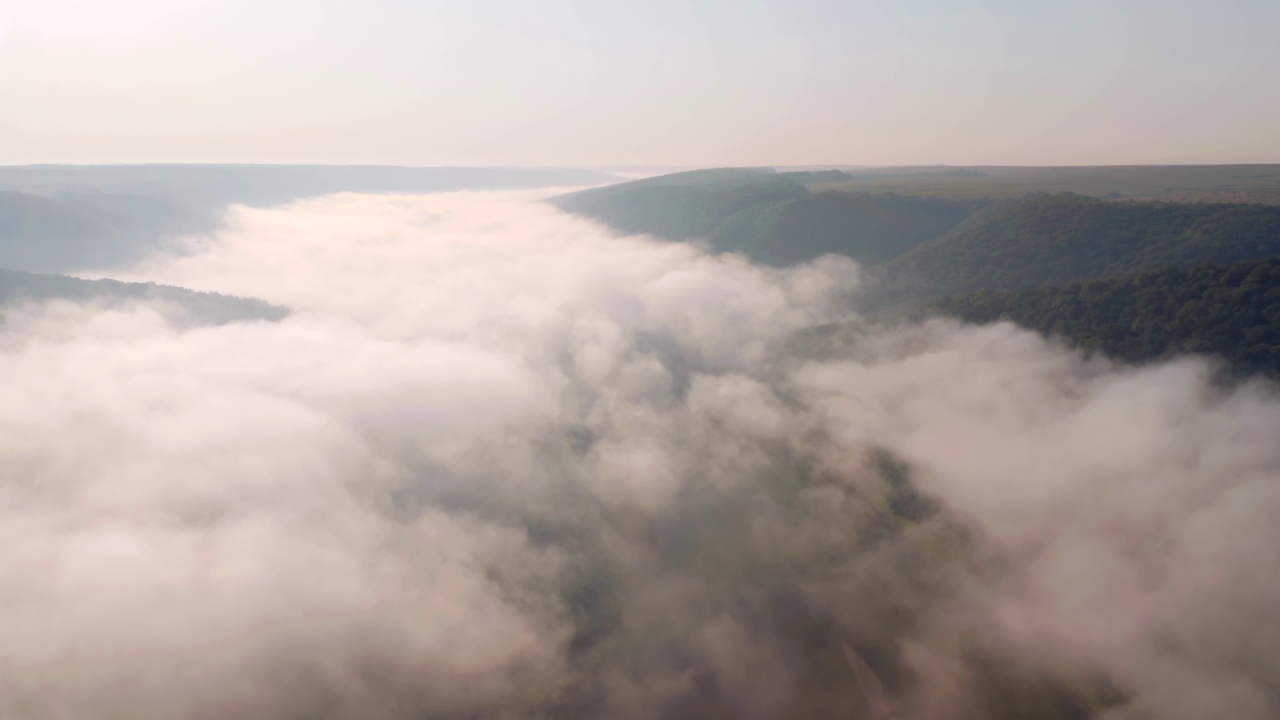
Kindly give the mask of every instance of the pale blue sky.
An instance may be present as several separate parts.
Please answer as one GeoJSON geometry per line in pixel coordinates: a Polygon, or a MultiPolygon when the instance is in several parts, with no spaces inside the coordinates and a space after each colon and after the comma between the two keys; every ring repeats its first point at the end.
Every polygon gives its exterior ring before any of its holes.
{"type": "Polygon", "coordinates": [[[326,162],[416,164],[1035,164],[1280,162],[1280,0],[1079,0],[1053,3],[1016,0],[652,0],[648,2],[550,0],[0,0],[0,164],[39,162],[326,162]]]}

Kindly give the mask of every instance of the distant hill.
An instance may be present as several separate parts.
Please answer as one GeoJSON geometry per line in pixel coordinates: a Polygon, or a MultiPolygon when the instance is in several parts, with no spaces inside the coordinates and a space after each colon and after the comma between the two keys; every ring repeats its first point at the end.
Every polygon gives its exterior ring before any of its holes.
{"type": "Polygon", "coordinates": [[[880,295],[897,299],[962,294],[984,289],[1012,289],[1045,286],[1086,279],[1119,278],[1170,268],[1188,268],[1207,263],[1228,263],[1280,255],[1280,207],[1262,205],[1108,202],[1071,194],[1036,194],[990,206],[973,214],[947,234],[889,262],[880,295]]]}
{"type": "Polygon", "coordinates": [[[996,199],[1020,197],[1029,192],[1067,192],[1109,199],[1163,200],[1185,202],[1224,202],[1280,204],[1280,164],[1250,164],[1242,165],[1028,167],[1005,166],[864,168],[847,170],[849,178],[820,182],[809,187],[815,191],[894,193],[925,197],[942,197],[956,199],[996,199]]]}
{"type": "Polygon", "coordinates": [[[77,302],[95,302],[110,306],[135,301],[160,303],[170,316],[182,324],[215,325],[248,320],[280,320],[288,315],[288,310],[259,300],[190,290],[150,283],[126,283],[108,279],[89,280],[54,274],[39,274],[0,269],[0,305],[10,305],[26,301],[67,300],[77,302]]]}
{"type": "Polygon", "coordinates": [[[1146,362],[1188,353],[1219,355],[1239,374],[1263,373],[1280,380],[1280,257],[1185,270],[1170,269],[1123,279],[1082,281],[1058,287],[1002,291],[984,290],[971,295],[934,302],[928,309],[977,324],[1008,320],[1045,334],[1061,338],[1072,345],[1130,362],[1146,362]]]}
{"type": "Polygon", "coordinates": [[[82,166],[43,165],[39,166],[0,166],[0,267],[37,272],[62,272],[119,267],[134,262],[172,236],[216,230],[229,203],[266,206],[334,192],[411,193],[592,185],[616,179],[610,174],[592,170],[545,168],[420,168],[360,166],[156,165],[82,166]]]}
{"type": "Polygon", "coordinates": [[[649,234],[673,240],[714,239],[718,230],[740,212],[754,211],[807,195],[803,186],[793,180],[778,176],[770,169],[718,169],[683,172],[582,191],[557,197],[552,201],[563,209],[600,220],[621,233],[649,234]]]}
{"type": "MultiPolygon", "coordinates": [[[[787,266],[830,253],[846,255],[864,264],[874,265],[888,262],[927,242],[944,235],[984,204],[980,201],[958,201],[887,194],[809,193],[777,209],[768,225],[762,228],[741,251],[769,265],[787,266]]],[[[719,238],[719,246],[733,248],[732,237],[719,238]]]]}
{"type": "MultiPolygon", "coordinates": [[[[601,221],[617,230],[678,240],[701,239],[717,252],[740,252],[759,262],[785,267],[829,252],[850,256],[867,267],[869,281],[863,307],[881,318],[940,313],[978,324],[1006,319],[1086,349],[1131,362],[1144,362],[1192,352],[1221,356],[1235,373],[1280,376],[1280,206],[1264,204],[1111,200],[1074,193],[1020,193],[1014,198],[961,200],[883,192],[815,192],[829,175],[773,172],[766,168],[684,172],[575,193],[552,200],[563,208],[601,221]]],[[[1042,185],[1054,183],[1153,192],[1161,182],[1167,194],[1192,192],[1231,177],[1262,191],[1277,173],[1266,165],[1229,167],[1002,169],[913,168],[851,172],[838,188],[870,188],[879,183],[952,183],[970,187],[1038,175],[1042,185]]],[[[843,333],[859,332],[856,326],[834,326],[800,334],[795,347],[816,353],[839,352],[843,333]]]]}
{"type": "Polygon", "coordinates": [[[1187,268],[1206,263],[1228,263],[1280,254],[1280,205],[1109,201],[1071,193],[1034,193],[1007,200],[953,200],[882,193],[813,192],[788,174],[764,168],[690,171],[582,191],[552,199],[560,208],[599,220],[619,232],[648,234],[672,240],[705,240],[715,252],[740,252],[761,263],[786,267],[827,253],[844,254],[868,266],[882,266],[877,291],[879,301],[900,301],[967,293],[982,289],[1011,289],[1059,284],[1083,279],[1124,277],[1167,268],[1187,268]]]}
{"type": "Polygon", "coordinates": [[[145,253],[158,246],[162,238],[180,234],[206,232],[215,228],[220,220],[217,213],[164,197],[114,194],[71,194],[49,197],[0,190],[0,267],[39,272],[71,271],[112,267],[140,259],[145,253]]]}
{"type": "Polygon", "coordinates": [[[840,182],[850,180],[853,176],[845,171],[837,169],[830,169],[826,170],[793,170],[777,171],[778,175],[795,181],[804,184],[827,182],[840,182]]]}
{"type": "Polygon", "coordinates": [[[261,206],[278,204],[308,197],[337,192],[388,193],[429,193],[465,190],[518,189],[546,187],[596,185],[616,180],[615,176],[598,170],[565,168],[425,167],[304,165],[161,164],[157,165],[101,165],[89,166],[55,165],[0,166],[0,189],[49,196],[71,192],[158,196],[193,204],[221,206],[231,203],[261,206]]]}
{"type": "Polygon", "coordinates": [[[619,232],[648,234],[671,240],[703,239],[717,252],[740,252],[759,262],[785,267],[829,253],[844,254],[865,263],[882,263],[948,231],[984,203],[884,195],[813,193],[795,179],[811,177],[813,173],[778,173],[765,169],[717,169],[685,172],[572,193],[552,199],[560,208],[599,220],[619,232]]]}

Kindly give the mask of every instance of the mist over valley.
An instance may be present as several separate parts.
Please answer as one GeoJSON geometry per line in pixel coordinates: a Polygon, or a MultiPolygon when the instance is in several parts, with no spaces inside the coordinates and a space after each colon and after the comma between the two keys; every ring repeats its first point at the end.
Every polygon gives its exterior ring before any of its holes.
{"type": "MultiPolygon", "coordinates": [[[[1135,368],[1004,322],[978,327],[927,314],[887,320],[859,309],[876,291],[875,267],[830,252],[781,268],[703,244],[622,233],[558,209],[561,188],[410,195],[335,193],[264,207],[233,204],[209,231],[173,237],[138,263],[90,275],[239,298],[275,310],[209,321],[174,309],[192,298],[133,292],[109,298],[72,277],[40,281],[61,291],[8,295],[0,335],[4,373],[5,552],[0,557],[6,624],[0,706],[15,716],[326,718],[523,717],[1269,718],[1277,703],[1272,631],[1280,587],[1274,580],[1280,404],[1267,380],[1221,380],[1214,359],[1191,356],[1135,368]]],[[[852,197],[840,211],[863,223],[883,222],[883,208],[916,200],[852,197]]]]}
{"type": "Polygon", "coordinates": [[[1280,717],[1280,99],[1280,3],[1270,0],[1017,3],[989,0],[647,0],[643,2],[448,0],[0,0],[0,720],[1273,720],[1280,717]]]}

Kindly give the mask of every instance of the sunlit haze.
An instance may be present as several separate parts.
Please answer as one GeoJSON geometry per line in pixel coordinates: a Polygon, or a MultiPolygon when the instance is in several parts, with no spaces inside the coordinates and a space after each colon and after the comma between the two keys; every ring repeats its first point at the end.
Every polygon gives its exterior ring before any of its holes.
{"type": "Polygon", "coordinates": [[[231,162],[574,165],[821,164],[1092,164],[1280,162],[1280,41],[1280,2],[1262,0],[1208,3],[1185,0],[1046,2],[918,0],[652,0],[648,2],[369,0],[0,0],[0,163],[231,162]]]}

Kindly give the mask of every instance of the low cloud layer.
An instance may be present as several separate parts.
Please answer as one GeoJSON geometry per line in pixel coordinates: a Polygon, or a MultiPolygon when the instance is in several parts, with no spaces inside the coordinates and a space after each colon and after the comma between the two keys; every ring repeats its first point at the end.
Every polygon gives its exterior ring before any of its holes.
{"type": "Polygon", "coordinates": [[[1280,706],[1280,529],[1280,404],[1269,385],[1216,388],[1199,360],[1135,370],[1083,358],[1007,325],[968,329],[945,321],[851,334],[831,360],[796,352],[798,330],[848,317],[858,268],[832,257],[784,272],[678,245],[614,236],[517,192],[426,196],[336,195],[273,209],[235,209],[218,235],[194,240],[187,255],[156,257],[126,277],[261,298],[293,309],[287,320],[183,330],[146,305],[105,309],[60,303],[9,309],[0,332],[0,494],[0,716],[19,718],[758,718],[1270,718],[1280,706]]]}

